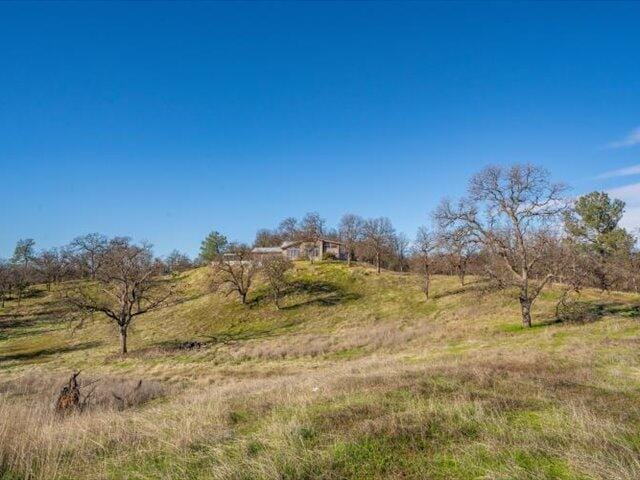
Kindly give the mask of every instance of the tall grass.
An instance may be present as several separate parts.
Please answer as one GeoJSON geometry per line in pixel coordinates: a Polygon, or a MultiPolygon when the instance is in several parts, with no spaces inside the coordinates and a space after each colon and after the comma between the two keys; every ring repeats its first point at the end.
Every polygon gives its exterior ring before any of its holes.
{"type": "MultiPolygon", "coordinates": [[[[586,292],[584,300],[602,305],[603,316],[586,324],[553,323],[554,292],[550,291],[537,307],[538,328],[522,330],[510,291],[479,294],[472,284],[461,290],[451,278],[439,277],[434,280],[435,299],[423,300],[417,277],[385,273],[379,277],[360,267],[349,270],[339,265],[299,265],[296,277],[314,288],[293,293],[280,313],[262,299],[248,309],[213,295],[194,295],[191,300],[141,321],[132,335],[134,350],[129,357],[114,356],[110,330],[99,321],[72,337],[47,312],[47,297],[28,305],[20,317],[10,309],[11,325],[0,345],[0,478],[59,479],[92,478],[152,479],[165,478],[244,479],[440,478],[531,479],[571,478],[624,479],[640,478],[640,358],[637,354],[639,328],[633,315],[638,299],[629,295],[586,292]],[[82,367],[84,381],[97,381],[91,408],[67,415],[55,414],[52,403],[71,370],[82,367]],[[199,339],[205,347],[186,351],[166,342],[199,339]],[[70,349],[65,342],[86,347],[70,349]]],[[[201,273],[195,271],[184,278],[196,292],[201,273]]]]}

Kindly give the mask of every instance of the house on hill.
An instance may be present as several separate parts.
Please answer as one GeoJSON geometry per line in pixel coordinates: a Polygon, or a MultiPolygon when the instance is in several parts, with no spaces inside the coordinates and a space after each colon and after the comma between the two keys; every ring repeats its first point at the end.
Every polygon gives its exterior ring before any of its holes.
{"type": "Polygon", "coordinates": [[[340,260],[345,260],[347,256],[346,248],[344,244],[335,240],[322,238],[316,241],[289,241],[285,242],[279,247],[257,247],[252,250],[252,254],[256,260],[270,256],[281,255],[290,260],[298,260],[305,259],[320,260],[328,257],[340,260]]]}

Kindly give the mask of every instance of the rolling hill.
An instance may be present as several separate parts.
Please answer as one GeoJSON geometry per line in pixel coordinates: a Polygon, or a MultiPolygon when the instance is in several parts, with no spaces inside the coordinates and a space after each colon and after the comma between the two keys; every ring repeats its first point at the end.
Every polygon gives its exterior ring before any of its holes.
{"type": "Polygon", "coordinates": [[[375,271],[362,265],[296,263],[282,309],[276,310],[261,283],[251,295],[249,307],[207,289],[207,268],[181,274],[182,301],[137,319],[130,334],[130,355],[118,356],[116,329],[101,316],[70,322],[56,293],[38,289],[19,306],[13,301],[0,311],[0,479],[65,479],[88,478],[143,479],[340,479],[344,478],[523,479],[640,479],[640,296],[624,293],[582,292],[583,315],[571,322],[557,320],[555,310],[562,289],[556,285],[544,291],[534,308],[534,328],[520,327],[519,308],[513,291],[496,291],[479,278],[463,286],[453,277],[435,276],[431,299],[425,299],[416,275],[375,271]],[[72,372],[78,370],[90,396],[85,411],[64,416],[54,414],[52,403],[72,372]]]}

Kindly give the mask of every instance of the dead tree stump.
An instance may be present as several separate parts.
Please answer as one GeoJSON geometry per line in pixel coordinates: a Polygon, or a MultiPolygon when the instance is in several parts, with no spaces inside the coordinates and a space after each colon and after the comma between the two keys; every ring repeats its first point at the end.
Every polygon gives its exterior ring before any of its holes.
{"type": "Polygon", "coordinates": [[[78,384],[77,378],[81,372],[77,372],[72,375],[67,384],[61,390],[56,401],[55,408],[56,412],[61,413],[67,413],[81,408],[80,386],[78,384]]]}

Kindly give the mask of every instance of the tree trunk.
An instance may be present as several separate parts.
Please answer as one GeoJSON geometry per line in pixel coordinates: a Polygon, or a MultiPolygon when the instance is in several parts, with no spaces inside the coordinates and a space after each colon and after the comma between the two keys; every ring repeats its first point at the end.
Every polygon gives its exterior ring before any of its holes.
{"type": "Polygon", "coordinates": [[[347,266],[350,267],[351,265],[352,255],[350,250],[349,249],[347,256],[347,266]]]}
{"type": "Polygon", "coordinates": [[[425,295],[427,299],[429,298],[430,278],[430,273],[428,260],[427,259],[424,266],[425,270],[424,287],[423,287],[425,295]]]}
{"type": "Polygon", "coordinates": [[[95,281],[96,277],[95,257],[95,253],[91,253],[90,256],[90,268],[89,266],[90,273],[90,277],[92,281],[95,281]]]}
{"type": "Polygon", "coordinates": [[[246,293],[241,293],[241,303],[244,305],[246,305],[247,301],[247,293],[245,292],[246,293]]]}
{"type": "Polygon", "coordinates": [[[376,252],[376,261],[377,273],[379,274],[381,273],[380,260],[380,253],[378,252],[376,252]]]}
{"type": "Polygon", "coordinates": [[[520,300],[522,315],[522,323],[524,328],[530,328],[532,323],[531,316],[531,312],[532,300],[525,295],[521,295],[520,300]]]}
{"type": "Polygon", "coordinates": [[[127,349],[127,331],[126,327],[120,327],[120,351],[122,355],[127,354],[128,350],[127,349]]]}

